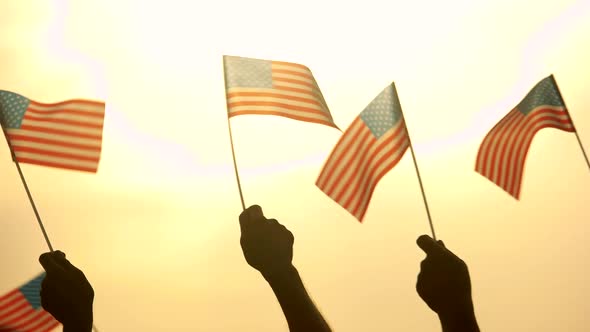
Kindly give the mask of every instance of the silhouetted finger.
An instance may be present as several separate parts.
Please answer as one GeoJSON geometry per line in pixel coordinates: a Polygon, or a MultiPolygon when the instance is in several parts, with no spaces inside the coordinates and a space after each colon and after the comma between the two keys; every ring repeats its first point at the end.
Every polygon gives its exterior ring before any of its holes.
{"type": "Polygon", "coordinates": [[[66,257],[65,253],[59,250],[55,250],[54,252],[53,250],[54,257],[57,258],[62,259],[66,259],[66,257]]]}
{"type": "Polygon", "coordinates": [[[55,259],[57,258],[58,260],[61,255],[59,253],[55,252],[48,252],[50,253],[46,253],[42,254],[39,258],[39,261],[42,266],[47,273],[48,274],[61,274],[65,271],[64,270],[60,265],[60,263],[55,259]]]}
{"type": "Polygon", "coordinates": [[[250,225],[257,220],[262,219],[264,219],[264,216],[261,207],[257,205],[253,205],[248,208],[241,213],[239,217],[240,225],[242,231],[250,225]]]}
{"type": "Polygon", "coordinates": [[[82,271],[72,264],[66,257],[65,253],[62,252],[58,250],[54,252],[54,261],[61,267],[65,270],[71,272],[72,272],[78,275],[82,274],[83,275],[82,271]]]}
{"type": "Polygon", "coordinates": [[[249,216],[254,219],[264,218],[263,212],[261,207],[258,205],[253,205],[247,209],[249,216]]]}
{"type": "Polygon", "coordinates": [[[421,235],[417,240],[417,245],[428,255],[440,252],[441,247],[429,236],[427,235],[421,235]]]}
{"type": "Polygon", "coordinates": [[[436,241],[438,242],[438,244],[446,248],[446,247],[443,241],[441,240],[436,241]]]}

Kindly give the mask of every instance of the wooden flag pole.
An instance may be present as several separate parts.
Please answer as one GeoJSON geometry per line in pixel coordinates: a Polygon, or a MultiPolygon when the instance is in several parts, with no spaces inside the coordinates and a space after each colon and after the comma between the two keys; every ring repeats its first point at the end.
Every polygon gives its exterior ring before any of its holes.
{"type": "Polygon", "coordinates": [[[246,209],[242,190],[236,160],[232,134],[230,120],[228,115],[228,125],[230,141],[234,167],[240,198],[243,210],[245,210],[246,209]]]}
{"type": "MultiPolygon", "coordinates": [[[[572,126],[574,127],[575,133],[576,136],[580,147],[582,151],[584,157],[590,171],[590,162],[586,152],[583,146],[580,138],[578,133],[573,124],[573,119],[572,122],[572,126]]],[[[568,114],[569,116],[569,111],[568,114]]],[[[571,120],[571,115],[570,118],[571,120]]]]}
{"type": "MultiPolygon", "coordinates": [[[[415,168],[419,182],[422,194],[423,199],[425,206],[429,222],[429,224],[433,237],[435,241],[437,240],[432,220],[430,212],[428,203],[426,197],[424,188],[419,170],[417,162],[415,156],[413,146],[409,137],[409,132],[408,134],[408,139],[412,157],[415,168]]],[[[406,126],[406,130],[407,132],[407,128],[406,126]]]]}
{"type": "MultiPolygon", "coordinates": [[[[227,115],[228,127],[230,142],[232,155],[235,174],[237,182],[238,189],[243,210],[246,210],[246,208],[242,190],[241,185],[236,159],[232,133],[230,120],[229,115],[229,104],[228,106],[227,115]]],[[[227,97],[227,79],[226,75],[225,66],[224,67],[224,85],[226,93],[226,99],[227,97]]]]}
{"type": "Polygon", "coordinates": [[[558,85],[553,74],[551,77],[556,88],[563,103],[567,113],[569,117],[573,127],[575,135],[578,141],[579,145],[581,149],[587,165],[590,171],[590,162],[587,154],[584,148],[580,138],[577,130],[574,124],[573,118],[572,118],[570,113],[566,105],[558,85]]]}
{"type": "Polygon", "coordinates": [[[26,181],[17,158],[15,154],[9,139],[3,125],[2,124],[2,129],[10,150],[12,158],[15,164],[19,174],[21,181],[22,182],[26,192],[35,215],[37,220],[46,242],[51,253],[54,251],[46,231],[41,219],[26,181]]]}
{"type": "MultiPolygon", "coordinates": [[[[426,197],[424,188],[419,169],[415,155],[409,132],[407,128],[407,123],[405,127],[408,139],[408,141],[415,168],[419,182],[424,203],[433,239],[436,241],[437,240],[432,220],[428,203],[426,197]]],[[[393,92],[397,95],[397,91],[394,83],[392,83],[393,92]]],[[[402,113],[404,124],[405,122],[405,116],[403,115],[403,111],[400,105],[400,112],[402,113]]],[[[399,97],[398,100],[399,102],[399,97]]]]}

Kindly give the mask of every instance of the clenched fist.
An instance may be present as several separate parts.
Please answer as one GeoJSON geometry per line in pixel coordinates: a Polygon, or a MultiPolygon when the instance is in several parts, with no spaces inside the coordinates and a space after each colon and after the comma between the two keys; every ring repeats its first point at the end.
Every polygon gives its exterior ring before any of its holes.
{"type": "Polygon", "coordinates": [[[274,219],[268,219],[264,216],[260,206],[254,205],[242,212],[239,218],[241,230],[241,237],[240,242],[245,258],[249,265],[261,272],[263,276],[267,279],[275,274],[284,272],[292,269],[293,248],[294,238],[292,233],[284,226],[280,224],[274,219]]]}

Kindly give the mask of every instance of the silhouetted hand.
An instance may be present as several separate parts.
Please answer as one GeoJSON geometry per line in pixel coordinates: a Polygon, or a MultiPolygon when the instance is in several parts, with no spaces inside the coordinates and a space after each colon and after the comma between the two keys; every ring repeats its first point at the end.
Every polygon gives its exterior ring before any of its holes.
{"type": "Polygon", "coordinates": [[[265,218],[260,206],[254,205],[242,212],[240,216],[241,237],[240,241],[243,253],[248,264],[260,272],[269,284],[274,292],[286,318],[291,332],[330,332],[331,330],[329,326],[310,298],[305,288],[298,272],[292,263],[294,238],[292,233],[284,226],[280,224],[274,219],[265,218]]]}
{"type": "Polygon", "coordinates": [[[416,288],[419,295],[430,308],[438,314],[443,328],[444,332],[459,331],[479,331],[475,318],[474,310],[471,295],[471,283],[467,266],[464,261],[447,249],[442,241],[437,242],[427,235],[422,235],[417,239],[417,244],[428,256],[421,262],[421,270],[418,276],[416,288]]]}
{"type": "Polygon", "coordinates": [[[66,258],[64,253],[59,251],[53,251],[55,252],[45,253],[40,256],[39,260],[46,272],[46,276],[41,285],[41,300],[43,308],[50,313],[59,321],[64,325],[64,332],[84,332],[92,330],[93,314],[92,309],[94,294],[92,287],[86,278],[83,272],[71,264],[66,258]]]}
{"type": "Polygon", "coordinates": [[[284,226],[279,224],[277,220],[265,218],[260,206],[254,205],[242,212],[239,218],[241,229],[241,237],[240,242],[245,258],[249,265],[261,272],[264,277],[268,279],[274,275],[284,273],[292,269],[293,248],[294,238],[293,234],[284,226]]]}

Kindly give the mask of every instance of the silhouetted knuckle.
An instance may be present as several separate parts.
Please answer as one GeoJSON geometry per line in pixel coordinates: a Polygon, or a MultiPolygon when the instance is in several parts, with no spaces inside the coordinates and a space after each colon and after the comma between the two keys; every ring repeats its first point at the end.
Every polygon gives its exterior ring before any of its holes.
{"type": "Polygon", "coordinates": [[[75,267],[74,266],[73,272],[74,276],[78,279],[86,281],[87,279],[84,273],[84,272],[79,269],[75,267]]]}
{"type": "Polygon", "coordinates": [[[39,263],[43,264],[42,265],[46,262],[49,257],[50,253],[44,253],[39,256],[39,263]]]}
{"type": "Polygon", "coordinates": [[[458,263],[461,268],[467,270],[467,264],[462,260],[460,258],[458,263]]]}

